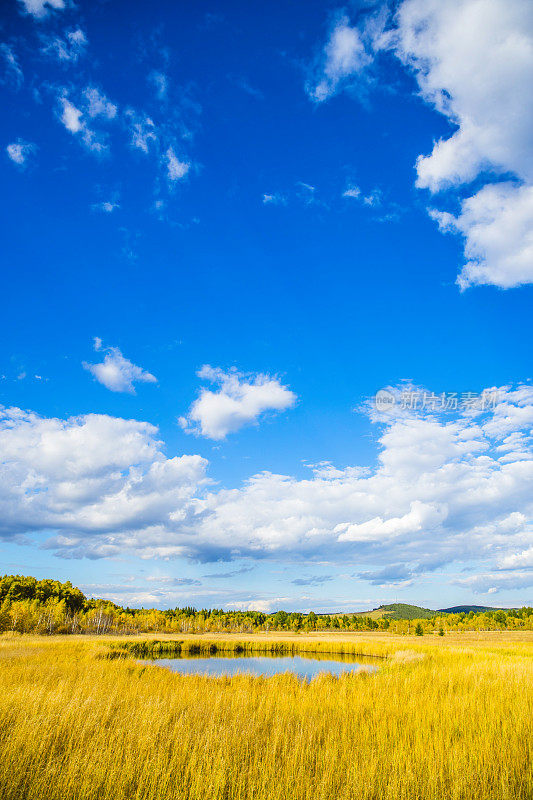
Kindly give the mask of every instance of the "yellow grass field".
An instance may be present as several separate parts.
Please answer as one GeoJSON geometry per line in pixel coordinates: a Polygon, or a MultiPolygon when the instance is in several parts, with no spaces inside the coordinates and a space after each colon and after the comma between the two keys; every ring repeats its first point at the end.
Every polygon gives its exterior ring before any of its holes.
{"type": "Polygon", "coordinates": [[[524,800],[533,798],[533,633],[471,634],[416,638],[381,634],[311,635],[179,637],[185,645],[214,642],[230,650],[244,640],[257,651],[285,642],[296,650],[355,653],[384,656],[379,673],[318,678],[307,684],[293,676],[216,678],[180,676],[155,666],[140,665],[132,658],[106,659],[110,638],[0,636],[0,797],[4,800],[126,800],[286,800],[467,800],[524,800]]]}

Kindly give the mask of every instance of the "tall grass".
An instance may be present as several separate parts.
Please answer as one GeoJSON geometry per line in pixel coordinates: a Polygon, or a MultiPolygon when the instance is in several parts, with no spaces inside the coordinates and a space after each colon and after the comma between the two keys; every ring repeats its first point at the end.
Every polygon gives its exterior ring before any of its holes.
{"type": "Polygon", "coordinates": [[[384,658],[393,653],[395,649],[385,642],[330,639],[324,638],[300,638],[296,640],[263,638],[259,637],[244,639],[234,637],[230,638],[209,639],[189,637],[185,639],[166,638],[161,640],[156,638],[149,639],[123,640],[111,642],[108,649],[101,654],[113,657],[130,654],[137,657],[145,658],[162,657],[166,655],[188,655],[225,653],[244,654],[289,654],[303,653],[371,656],[380,658],[384,658]]]}
{"type": "MultiPolygon", "coordinates": [[[[533,641],[478,644],[415,643],[406,651],[406,641],[354,637],[336,644],[364,654],[391,655],[377,674],[346,675],[338,679],[324,675],[307,684],[292,676],[211,678],[175,675],[157,667],[140,665],[133,658],[103,659],[109,645],[78,640],[0,639],[0,798],[15,800],[108,800],[316,800],[530,800],[533,796],[532,750],[533,734],[533,641]]],[[[332,652],[335,643],[302,637],[300,649],[332,652]]]]}

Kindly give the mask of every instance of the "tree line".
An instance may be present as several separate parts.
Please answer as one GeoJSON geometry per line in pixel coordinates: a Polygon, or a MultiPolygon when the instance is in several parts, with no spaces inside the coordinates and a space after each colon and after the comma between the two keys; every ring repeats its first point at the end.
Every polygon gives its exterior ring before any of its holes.
{"type": "Polygon", "coordinates": [[[516,609],[446,614],[436,614],[432,618],[395,620],[385,616],[377,619],[361,614],[322,614],[278,611],[274,613],[265,613],[258,611],[228,611],[221,609],[172,608],[166,610],[122,607],[105,600],[88,598],[69,582],[62,583],[51,579],[38,580],[31,576],[5,575],[0,580],[0,633],[9,631],[21,633],[62,634],[212,633],[223,632],[248,633],[256,631],[279,631],[298,632],[321,631],[385,631],[408,635],[443,634],[453,631],[533,630],[533,607],[516,609]]]}

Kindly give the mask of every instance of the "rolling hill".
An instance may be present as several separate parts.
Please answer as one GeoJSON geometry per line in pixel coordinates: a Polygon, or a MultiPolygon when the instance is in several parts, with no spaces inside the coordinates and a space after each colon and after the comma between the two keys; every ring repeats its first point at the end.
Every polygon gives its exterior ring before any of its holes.
{"type": "Polygon", "coordinates": [[[366,612],[358,612],[358,616],[369,617],[373,619],[377,619],[387,617],[392,620],[428,619],[434,616],[436,612],[425,608],[413,605],[401,603],[393,603],[386,605],[382,605],[372,611],[366,612]]]}
{"type": "Polygon", "coordinates": [[[497,607],[491,607],[475,605],[460,605],[458,606],[450,607],[448,608],[438,609],[438,613],[468,613],[471,611],[478,613],[478,612],[493,611],[503,610],[505,611],[510,610],[505,608],[497,607]]]}

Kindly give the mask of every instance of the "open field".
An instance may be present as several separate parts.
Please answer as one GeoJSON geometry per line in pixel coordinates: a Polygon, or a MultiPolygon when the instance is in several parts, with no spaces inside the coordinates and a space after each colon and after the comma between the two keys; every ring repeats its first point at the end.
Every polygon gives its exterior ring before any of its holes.
{"type": "Polygon", "coordinates": [[[155,800],[181,799],[330,800],[334,798],[416,800],[517,800],[533,798],[533,633],[456,634],[415,639],[382,634],[280,635],[185,637],[153,637],[182,640],[185,647],[216,642],[218,648],[231,649],[244,642],[255,651],[285,645],[297,650],[388,656],[379,673],[330,678],[324,675],[307,685],[288,675],[266,679],[245,677],[214,679],[178,676],[156,667],[138,665],[132,658],[100,658],[118,638],[0,636],[0,796],[6,800],[134,799],[155,800]]]}

